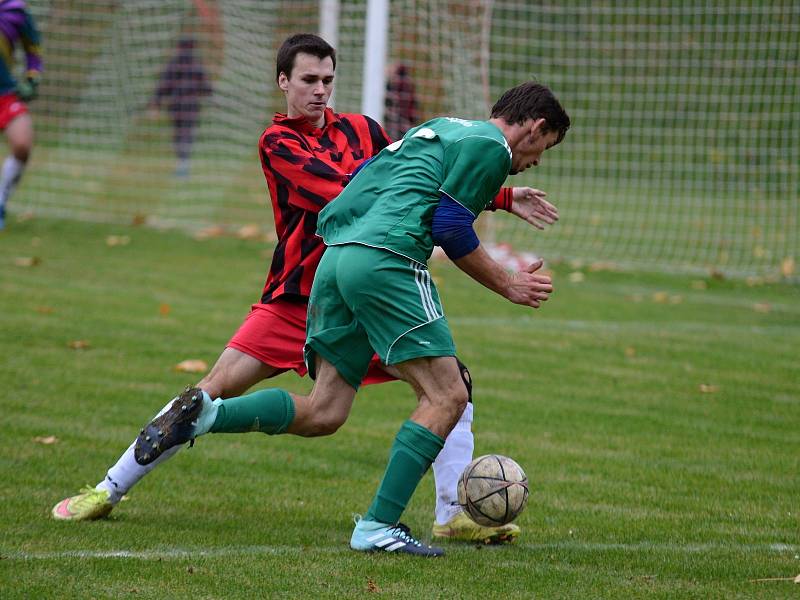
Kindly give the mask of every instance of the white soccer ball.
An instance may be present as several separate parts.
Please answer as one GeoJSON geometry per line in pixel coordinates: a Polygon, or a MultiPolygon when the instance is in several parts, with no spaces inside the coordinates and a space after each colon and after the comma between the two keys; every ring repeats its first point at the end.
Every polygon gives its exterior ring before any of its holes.
{"type": "Polygon", "coordinates": [[[500,526],[511,522],[523,511],[527,503],[529,494],[528,480],[522,468],[513,460],[505,456],[493,454],[479,457],[474,460],[466,467],[459,480],[457,490],[458,502],[473,521],[484,526],[500,526]]]}

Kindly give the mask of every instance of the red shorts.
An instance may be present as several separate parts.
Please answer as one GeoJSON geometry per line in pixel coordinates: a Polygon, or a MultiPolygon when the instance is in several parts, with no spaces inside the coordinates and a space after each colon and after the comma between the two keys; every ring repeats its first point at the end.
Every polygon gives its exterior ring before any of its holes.
{"type": "Polygon", "coordinates": [[[28,112],[26,104],[19,99],[15,93],[7,93],[9,94],[0,95],[0,130],[4,130],[9,124],[12,121],[17,117],[28,112]]]}
{"type": "MultiPolygon", "coordinates": [[[[285,371],[294,370],[301,376],[305,376],[307,372],[303,356],[303,349],[306,338],[307,303],[291,302],[279,299],[269,304],[254,304],[242,324],[227,345],[257,359],[263,363],[285,371]]],[[[396,379],[382,370],[380,360],[374,355],[368,372],[361,384],[366,385],[392,381],[396,379]]]]}

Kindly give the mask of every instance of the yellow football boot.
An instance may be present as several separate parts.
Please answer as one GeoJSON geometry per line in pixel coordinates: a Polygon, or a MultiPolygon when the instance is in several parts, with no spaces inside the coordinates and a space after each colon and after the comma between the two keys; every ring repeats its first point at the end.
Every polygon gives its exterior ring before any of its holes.
{"type": "Polygon", "coordinates": [[[106,490],[100,490],[87,486],[82,489],[80,494],[66,498],[54,506],[51,512],[53,517],[58,520],[78,521],[85,520],[93,520],[106,517],[114,507],[110,500],[110,493],[106,490]]]}
{"type": "Polygon", "coordinates": [[[432,532],[433,539],[447,539],[457,541],[488,544],[501,544],[513,542],[520,533],[520,528],[512,523],[495,527],[482,526],[474,522],[463,512],[459,512],[444,525],[434,524],[432,532]]]}

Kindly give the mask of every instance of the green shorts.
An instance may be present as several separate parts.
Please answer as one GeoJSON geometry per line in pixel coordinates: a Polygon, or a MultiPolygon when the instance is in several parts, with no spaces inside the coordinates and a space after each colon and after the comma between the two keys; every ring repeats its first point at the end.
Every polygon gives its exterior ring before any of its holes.
{"type": "Polygon", "coordinates": [[[390,365],[421,357],[455,356],[455,347],[449,327],[444,315],[438,293],[426,265],[386,250],[355,244],[327,247],[316,272],[309,302],[305,359],[310,374],[313,378],[316,353],[331,362],[346,381],[357,389],[367,371],[371,359],[376,352],[384,363],[390,365]]]}

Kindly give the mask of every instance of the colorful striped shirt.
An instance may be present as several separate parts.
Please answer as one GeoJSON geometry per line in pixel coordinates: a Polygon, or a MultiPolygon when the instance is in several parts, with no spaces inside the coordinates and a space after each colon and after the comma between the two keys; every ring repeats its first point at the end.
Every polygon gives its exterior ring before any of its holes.
{"type": "Polygon", "coordinates": [[[0,60],[0,94],[6,94],[12,92],[16,87],[16,80],[13,75],[14,59],[14,51],[18,44],[22,46],[26,56],[25,77],[38,78],[42,70],[42,63],[40,47],[40,36],[32,16],[28,11],[24,0],[0,0],[0,60]]]}

